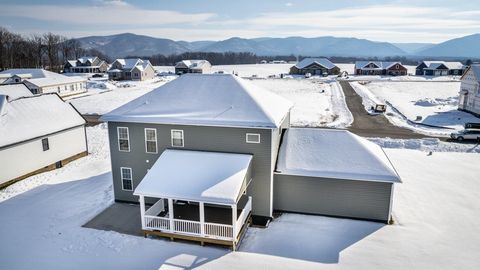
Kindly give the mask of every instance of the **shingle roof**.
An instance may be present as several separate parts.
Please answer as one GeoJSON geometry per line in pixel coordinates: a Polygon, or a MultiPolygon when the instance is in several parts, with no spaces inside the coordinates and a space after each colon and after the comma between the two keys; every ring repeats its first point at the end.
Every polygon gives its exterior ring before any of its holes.
{"type": "Polygon", "coordinates": [[[299,62],[295,65],[298,69],[302,69],[314,63],[315,63],[324,67],[328,69],[332,69],[332,68],[336,67],[336,65],[332,63],[329,59],[325,58],[306,58],[299,62]]]}
{"type": "Polygon", "coordinates": [[[403,65],[399,62],[383,61],[356,61],[355,64],[355,68],[360,69],[366,68],[364,67],[368,65],[368,64],[373,63],[379,67],[375,69],[387,69],[396,64],[403,65]]]}
{"type": "Polygon", "coordinates": [[[261,88],[245,80],[230,74],[186,74],[124,105],[103,116],[102,121],[172,124],[242,127],[260,127],[273,128],[278,127],[286,116],[293,104],[289,101],[267,90],[261,88]]]}
{"type": "Polygon", "coordinates": [[[449,69],[463,69],[464,67],[464,65],[462,63],[458,62],[437,61],[423,61],[427,67],[427,69],[436,69],[442,64],[449,69]]]}

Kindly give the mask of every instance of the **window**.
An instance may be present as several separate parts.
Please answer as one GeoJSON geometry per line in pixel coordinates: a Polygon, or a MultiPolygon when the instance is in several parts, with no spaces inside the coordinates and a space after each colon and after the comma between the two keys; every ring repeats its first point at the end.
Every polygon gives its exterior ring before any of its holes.
{"type": "Polygon", "coordinates": [[[183,130],[171,130],[171,143],[173,147],[184,147],[184,135],[183,130]]]}
{"type": "Polygon", "coordinates": [[[133,190],[132,171],[132,169],[131,168],[121,167],[121,174],[122,186],[122,190],[131,191],[133,190]]]}
{"type": "Polygon", "coordinates": [[[43,151],[45,151],[49,150],[49,143],[48,138],[44,138],[43,140],[42,138],[42,145],[43,151]]]}
{"type": "Polygon", "coordinates": [[[260,143],[260,134],[252,133],[247,133],[246,136],[246,142],[249,143],[260,143]]]}
{"type": "Polygon", "coordinates": [[[123,151],[128,152],[130,151],[129,138],[129,132],[127,127],[117,127],[118,139],[119,151],[123,151]]]}
{"type": "Polygon", "coordinates": [[[145,128],[145,140],[146,152],[149,153],[157,153],[157,140],[156,129],[149,128],[145,128]]]}
{"type": "Polygon", "coordinates": [[[399,65],[397,63],[396,68],[397,69],[399,69],[399,65]]]}

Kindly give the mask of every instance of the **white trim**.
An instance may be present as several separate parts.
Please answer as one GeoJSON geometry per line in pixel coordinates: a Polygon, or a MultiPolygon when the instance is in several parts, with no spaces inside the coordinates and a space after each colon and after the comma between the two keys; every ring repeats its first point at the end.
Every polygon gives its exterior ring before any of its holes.
{"type": "Polygon", "coordinates": [[[393,202],[394,194],[394,185],[392,182],[391,187],[390,199],[388,215],[387,219],[387,223],[389,223],[390,219],[393,218],[392,215],[393,202]]]}
{"type": "Polygon", "coordinates": [[[184,132],[183,130],[175,129],[171,129],[171,146],[174,147],[184,147],[184,132]],[[175,132],[180,132],[181,134],[182,141],[182,145],[181,146],[177,145],[174,145],[173,140],[173,133],[175,132]]]}
{"type": "Polygon", "coordinates": [[[258,133],[246,133],[246,143],[257,143],[257,144],[261,143],[261,135],[258,133]],[[258,136],[258,142],[256,139],[255,141],[249,140],[248,136],[249,137],[250,136],[258,136]]]}
{"type": "MultiPolygon", "coordinates": [[[[120,170],[121,174],[120,174],[122,190],[125,191],[132,191],[134,190],[133,183],[133,175],[132,168],[126,167],[120,167],[120,170]],[[123,174],[123,169],[128,169],[130,171],[130,175],[131,189],[125,189],[124,186],[124,182],[123,184],[124,179],[123,174]]],[[[126,180],[128,180],[127,178],[126,180]]]]}
{"type": "Polygon", "coordinates": [[[117,138],[118,150],[121,152],[130,152],[130,147],[129,132],[129,128],[127,127],[119,127],[121,126],[117,127],[117,138]],[[125,128],[127,131],[128,150],[121,150],[120,145],[120,138],[119,133],[120,135],[119,131],[121,128],[125,128]]]}
{"type": "Polygon", "coordinates": [[[158,152],[158,143],[157,132],[156,128],[146,128],[144,129],[145,143],[145,149],[146,153],[153,154],[157,154],[158,152]],[[154,152],[150,152],[148,151],[147,142],[155,142],[155,150],[154,152]],[[155,140],[148,140],[147,137],[147,131],[151,131],[153,130],[155,134],[155,140]]]}

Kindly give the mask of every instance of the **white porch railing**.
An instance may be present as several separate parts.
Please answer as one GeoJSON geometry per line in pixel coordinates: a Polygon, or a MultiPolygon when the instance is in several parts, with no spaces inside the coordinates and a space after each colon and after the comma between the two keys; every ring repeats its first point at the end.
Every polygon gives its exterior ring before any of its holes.
{"type": "Polygon", "coordinates": [[[236,222],[236,224],[237,232],[239,233],[242,227],[245,223],[248,216],[251,211],[252,207],[251,201],[251,197],[248,197],[248,200],[244,208],[238,218],[236,222]]]}
{"type": "Polygon", "coordinates": [[[251,211],[251,198],[250,196],[244,208],[233,225],[216,223],[202,222],[180,219],[173,219],[172,224],[169,217],[159,217],[155,215],[165,210],[163,200],[160,200],[148,209],[143,216],[144,218],[144,229],[149,230],[156,230],[186,235],[190,235],[221,240],[234,241],[236,240],[237,235],[234,235],[234,231],[238,234],[240,231],[248,216],[251,211]]]}

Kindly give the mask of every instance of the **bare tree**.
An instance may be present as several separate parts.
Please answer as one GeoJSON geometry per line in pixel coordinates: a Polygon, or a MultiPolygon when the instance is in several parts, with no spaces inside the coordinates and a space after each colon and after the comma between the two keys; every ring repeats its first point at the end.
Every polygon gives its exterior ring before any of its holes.
{"type": "Polygon", "coordinates": [[[50,70],[57,71],[57,72],[61,69],[60,65],[59,54],[61,36],[57,35],[49,32],[43,35],[43,39],[45,44],[45,50],[48,61],[48,69],[50,70]]]}

